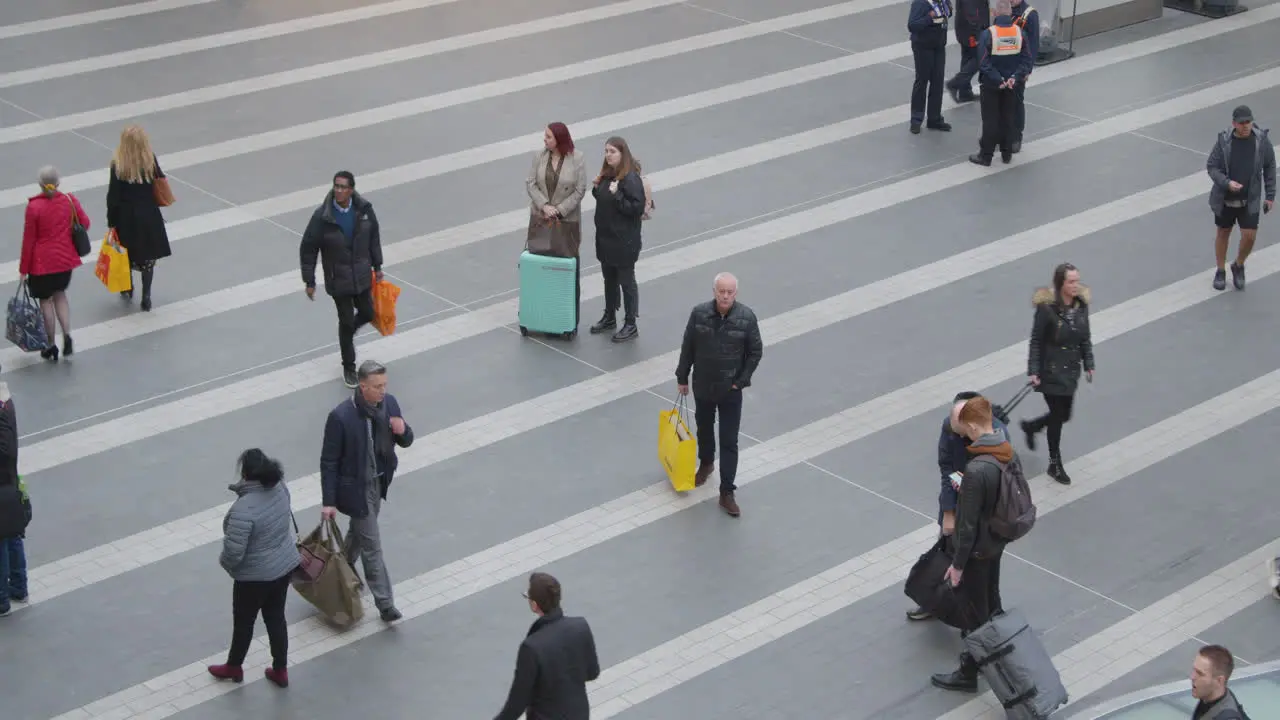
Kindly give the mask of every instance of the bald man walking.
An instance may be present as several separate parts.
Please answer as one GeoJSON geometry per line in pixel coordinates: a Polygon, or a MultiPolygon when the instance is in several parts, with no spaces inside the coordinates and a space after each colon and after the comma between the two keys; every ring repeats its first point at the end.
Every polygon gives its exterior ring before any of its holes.
{"type": "Polygon", "coordinates": [[[763,344],[756,316],[750,308],[736,300],[739,281],[730,273],[720,273],[713,281],[714,299],[697,305],[692,309],[686,327],[676,373],[679,395],[688,395],[692,370],[699,466],[694,485],[701,487],[715,468],[716,448],[715,422],[719,418],[720,470],[720,506],[730,517],[740,517],[740,510],[735,498],[739,431],[743,401],[742,390],[750,386],[752,377],[762,358],[763,344]]]}

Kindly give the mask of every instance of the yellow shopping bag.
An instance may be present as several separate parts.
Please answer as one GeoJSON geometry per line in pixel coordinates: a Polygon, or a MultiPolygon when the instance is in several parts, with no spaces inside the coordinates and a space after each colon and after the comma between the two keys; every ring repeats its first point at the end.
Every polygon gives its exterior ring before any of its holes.
{"type": "Polygon", "coordinates": [[[685,396],[681,395],[671,410],[661,412],[658,436],[658,452],[659,458],[675,492],[687,492],[694,489],[697,466],[697,443],[685,420],[686,409],[685,396]]]}
{"type": "Polygon", "coordinates": [[[121,246],[117,247],[112,244],[113,232],[109,229],[103,240],[95,270],[95,275],[106,287],[109,292],[117,293],[132,290],[132,277],[127,249],[121,246]]]}

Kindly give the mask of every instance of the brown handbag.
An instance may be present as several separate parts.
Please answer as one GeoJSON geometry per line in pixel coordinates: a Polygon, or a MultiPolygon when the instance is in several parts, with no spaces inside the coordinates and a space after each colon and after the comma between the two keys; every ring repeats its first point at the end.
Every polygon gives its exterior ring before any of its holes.
{"type": "Polygon", "coordinates": [[[562,220],[558,218],[548,219],[536,212],[531,214],[526,243],[526,248],[531,254],[567,258],[578,258],[581,241],[580,223],[562,220]]]}
{"type": "Polygon", "coordinates": [[[169,182],[166,177],[156,176],[153,181],[153,196],[158,207],[167,207],[172,205],[177,201],[171,189],[169,182]]]}

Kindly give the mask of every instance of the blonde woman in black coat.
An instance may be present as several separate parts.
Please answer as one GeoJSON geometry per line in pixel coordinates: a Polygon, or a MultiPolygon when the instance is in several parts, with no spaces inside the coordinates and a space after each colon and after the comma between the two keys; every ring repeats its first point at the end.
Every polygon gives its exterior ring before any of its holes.
{"type": "Polygon", "coordinates": [[[623,342],[633,338],[639,333],[636,324],[639,300],[635,269],[641,249],[641,226],[646,207],[644,186],[640,176],[640,165],[634,158],[625,140],[615,136],[606,141],[601,172],[593,182],[592,193],[597,202],[595,211],[596,255],[601,264],[606,308],[600,321],[590,328],[591,334],[599,334],[617,327],[616,312],[620,304],[624,309],[624,321],[611,338],[615,342],[623,342]]]}
{"type": "MultiPolygon", "coordinates": [[[[127,250],[132,271],[139,272],[142,280],[141,310],[148,311],[152,308],[151,293],[155,262],[170,255],[171,251],[163,217],[156,196],[157,183],[165,179],[147,136],[141,127],[132,124],[122,131],[119,144],[113,155],[106,201],[108,227],[115,231],[116,241],[127,250]]],[[[121,293],[122,297],[132,300],[134,292],[130,289],[121,293]]],[[[167,181],[163,187],[167,193],[167,181]]]]}
{"type": "Polygon", "coordinates": [[[1067,262],[1055,267],[1052,288],[1040,288],[1032,295],[1035,312],[1028,350],[1028,375],[1031,382],[1043,396],[1048,407],[1047,413],[1033,420],[1024,420],[1020,423],[1029,449],[1035,451],[1037,432],[1046,428],[1050,458],[1047,474],[1061,484],[1070,484],[1071,480],[1063,465],[1060,446],[1062,428],[1071,418],[1074,398],[1082,368],[1092,383],[1094,368],[1094,359],[1088,313],[1089,289],[1080,283],[1080,273],[1076,267],[1067,262]]]}

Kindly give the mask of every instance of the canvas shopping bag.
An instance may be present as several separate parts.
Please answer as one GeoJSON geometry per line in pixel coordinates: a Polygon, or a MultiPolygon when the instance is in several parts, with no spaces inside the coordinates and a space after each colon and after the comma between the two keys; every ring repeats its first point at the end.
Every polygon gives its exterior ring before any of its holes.
{"type": "Polygon", "coordinates": [[[374,317],[371,323],[381,335],[386,336],[394,333],[396,326],[396,304],[401,291],[400,287],[386,280],[378,280],[375,273],[371,292],[374,311],[374,317]]]}
{"type": "Polygon", "coordinates": [[[362,619],[364,611],[363,603],[359,596],[360,583],[343,552],[343,539],[335,519],[324,519],[299,545],[302,561],[291,582],[298,594],[318,609],[330,621],[343,626],[353,625],[362,619]]]}
{"type": "Polygon", "coordinates": [[[685,418],[687,410],[686,396],[680,395],[672,409],[660,413],[658,440],[658,452],[659,458],[675,491],[680,492],[687,492],[694,489],[697,466],[697,446],[696,439],[690,431],[685,418]]]}
{"type": "Polygon", "coordinates": [[[103,239],[95,269],[95,275],[106,287],[109,292],[117,293],[132,290],[132,278],[127,249],[112,242],[114,238],[112,230],[108,230],[103,239]]]}
{"type": "Polygon", "coordinates": [[[38,304],[30,297],[26,281],[20,283],[14,295],[8,303],[6,323],[6,339],[25,352],[43,350],[47,345],[48,340],[43,315],[38,304]]]}
{"type": "Polygon", "coordinates": [[[555,218],[549,220],[540,214],[531,214],[526,243],[526,248],[531,254],[565,258],[578,258],[581,242],[581,232],[580,223],[562,220],[555,218]]]}

